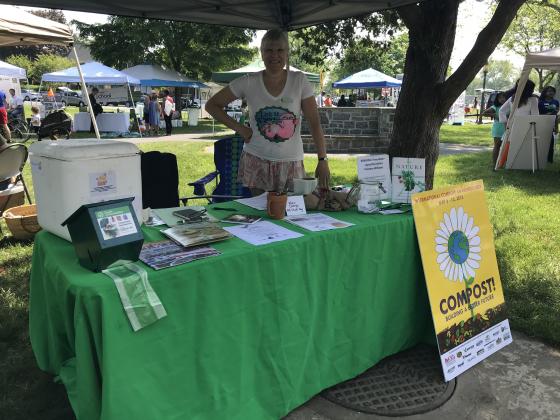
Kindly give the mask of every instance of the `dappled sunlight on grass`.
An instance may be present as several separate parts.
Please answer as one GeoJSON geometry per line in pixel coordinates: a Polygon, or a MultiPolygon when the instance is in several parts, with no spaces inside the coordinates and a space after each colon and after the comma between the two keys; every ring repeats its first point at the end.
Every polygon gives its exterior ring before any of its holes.
{"type": "Polygon", "coordinates": [[[543,337],[553,342],[560,343],[560,258],[558,258],[558,247],[560,243],[560,211],[560,164],[549,165],[545,170],[533,174],[529,171],[491,171],[491,153],[474,154],[442,157],[437,163],[435,180],[436,188],[482,178],[484,182],[491,221],[494,227],[496,251],[510,317],[513,327],[535,336],[543,337]]]}

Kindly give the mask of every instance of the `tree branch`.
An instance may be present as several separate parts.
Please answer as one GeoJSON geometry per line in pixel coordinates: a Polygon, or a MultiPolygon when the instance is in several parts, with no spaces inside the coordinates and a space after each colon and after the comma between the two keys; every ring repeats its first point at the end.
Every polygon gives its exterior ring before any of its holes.
{"type": "MultiPolygon", "coordinates": [[[[553,10],[560,13],[560,5],[551,3],[550,0],[543,0],[537,3],[545,7],[551,8],[553,10]]],[[[536,2],[532,2],[530,3],[534,3],[536,2]]]]}
{"type": "Polygon", "coordinates": [[[501,40],[520,7],[527,1],[525,0],[501,0],[498,5],[492,18],[479,34],[475,43],[471,50],[458,68],[442,85],[442,98],[450,98],[441,105],[442,109],[449,109],[452,103],[474,78],[478,72],[484,65],[501,40]]]}
{"type": "Polygon", "coordinates": [[[420,8],[415,4],[411,4],[409,5],[403,6],[396,9],[400,18],[401,18],[406,27],[410,30],[410,28],[414,27],[418,27],[422,18],[421,17],[420,8]]]}

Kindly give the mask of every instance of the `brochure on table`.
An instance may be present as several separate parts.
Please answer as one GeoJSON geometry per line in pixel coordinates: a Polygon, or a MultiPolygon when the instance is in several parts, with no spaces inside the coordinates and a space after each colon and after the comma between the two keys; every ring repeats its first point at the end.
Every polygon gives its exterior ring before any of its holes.
{"type": "Polygon", "coordinates": [[[324,214],[320,213],[313,213],[309,214],[296,216],[287,216],[284,220],[290,223],[298,226],[310,231],[315,231],[313,232],[336,229],[345,228],[353,225],[352,223],[344,222],[324,214]]]}
{"type": "Polygon", "coordinates": [[[492,228],[490,224],[482,180],[412,195],[412,204],[417,236],[420,249],[431,309],[444,376],[449,381],[495,352],[512,342],[511,332],[506,314],[505,302],[494,248],[492,228]]]}
{"type": "Polygon", "coordinates": [[[385,154],[375,154],[377,155],[362,156],[357,158],[358,174],[358,180],[362,182],[373,181],[378,182],[381,194],[380,199],[391,199],[391,178],[389,162],[389,155],[385,154]]]}
{"type": "Polygon", "coordinates": [[[266,210],[267,208],[267,192],[264,192],[264,193],[258,196],[246,198],[239,199],[235,200],[235,201],[257,210],[266,210]]]}
{"type": "Polygon", "coordinates": [[[232,237],[229,233],[216,224],[212,223],[206,223],[208,224],[187,225],[189,224],[174,227],[163,230],[160,232],[184,247],[189,247],[220,241],[232,237]]]}
{"type": "Polygon", "coordinates": [[[157,271],[158,270],[179,265],[196,260],[222,254],[212,247],[205,246],[193,247],[188,249],[170,240],[164,240],[157,242],[147,243],[143,245],[140,255],[140,260],[157,271]]]}
{"type": "Polygon", "coordinates": [[[420,192],[425,191],[425,159],[421,158],[408,158],[394,157],[392,163],[392,201],[396,203],[411,203],[411,195],[420,192]]]}
{"type": "Polygon", "coordinates": [[[258,246],[280,241],[302,237],[303,235],[267,221],[261,221],[247,225],[239,226],[225,227],[224,229],[233,235],[253,245],[258,246]]]}

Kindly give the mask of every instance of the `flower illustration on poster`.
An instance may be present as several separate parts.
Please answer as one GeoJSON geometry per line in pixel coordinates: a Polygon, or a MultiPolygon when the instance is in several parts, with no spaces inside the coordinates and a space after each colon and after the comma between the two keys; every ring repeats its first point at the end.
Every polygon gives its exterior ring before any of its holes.
{"type": "Polygon", "coordinates": [[[441,271],[448,280],[461,282],[475,277],[475,272],[480,266],[481,241],[478,234],[480,229],[474,223],[474,218],[469,216],[462,207],[457,208],[452,208],[448,213],[444,213],[443,219],[440,223],[440,229],[437,230],[435,239],[437,256],[436,261],[441,271]]]}

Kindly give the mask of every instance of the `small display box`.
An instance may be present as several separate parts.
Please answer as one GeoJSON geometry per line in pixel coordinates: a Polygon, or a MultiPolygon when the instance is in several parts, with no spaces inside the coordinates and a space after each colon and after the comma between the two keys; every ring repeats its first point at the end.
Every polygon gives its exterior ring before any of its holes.
{"type": "Polygon", "coordinates": [[[141,250],[144,238],[132,207],[132,198],[122,199],[83,205],[61,224],[67,226],[80,263],[83,266],[93,271],[99,272],[119,260],[132,261],[137,261],[141,250]]]}

